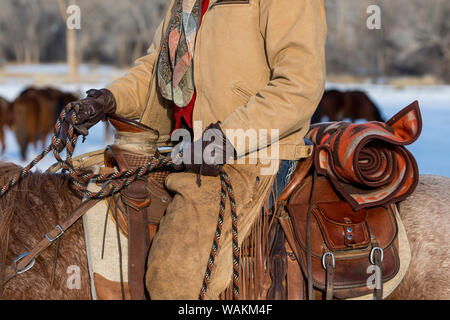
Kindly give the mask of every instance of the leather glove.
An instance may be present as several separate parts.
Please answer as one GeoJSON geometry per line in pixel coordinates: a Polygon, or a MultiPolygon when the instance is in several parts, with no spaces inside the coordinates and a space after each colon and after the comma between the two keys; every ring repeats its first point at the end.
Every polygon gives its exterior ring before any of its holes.
{"type": "Polygon", "coordinates": [[[183,149],[183,164],[185,171],[207,176],[219,176],[222,167],[228,159],[232,158],[236,159],[237,155],[233,146],[223,132],[218,121],[218,123],[209,125],[202,134],[202,138],[186,145],[183,149]]]}
{"type": "MultiPolygon", "coordinates": [[[[112,93],[107,89],[95,90],[97,89],[92,89],[86,92],[88,97],[71,103],[79,106],[79,111],[77,115],[77,120],[74,124],[75,134],[80,135],[87,136],[90,128],[99,122],[106,119],[106,114],[111,113],[115,113],[116,109],[116,102],[112,93]]],[[[64,148],[68,132],[69,124],[72,123],[72,117],[73,111],[70,111],[65,117],[61,125],[60,137],[63,141],[63,145],[58,145],[58,151],[60,152],[64,148]]]]}

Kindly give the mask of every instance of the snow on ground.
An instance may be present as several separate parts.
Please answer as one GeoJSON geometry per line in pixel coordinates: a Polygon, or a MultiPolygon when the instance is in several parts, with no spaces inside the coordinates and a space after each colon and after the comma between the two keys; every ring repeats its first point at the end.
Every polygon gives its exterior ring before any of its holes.
{"type": "MultiPolygon", "coordinates": [[[[39,78],[41,74],[44,79],[45,77],[46,86],[49,79],[55,79],[52,86],[63,91],[78,93],[83,96],[86,91],[92,88],[103,88],[113,79],[120,76],[124,72],[108,66],[93,67],[86,65],[80,66],[79,72],[81,78],[85,78],[92,74],[93,81],[86,83],[66,83],[64,78],[68,72],[66,64],[44,65],[14,65],[6,67],[2,70],[4,74],[11,75],[5,77],[0,75],[0,96],[12,101],[17,97],[20,92],[30,85],[40,86],[42,83],[39,78]],[[61,77],[61,81],[58,81],[58,77],[61,77]]],[[[96,150],[103,149],[107,143],[111,143],[111,136],[105,136],[105,128],[104,123],[99,123],[91,129],[89,134],[86,139],[85,143],[81,143],[81,138],[77,144],[74,155],[75,156],[96,150]]],[[[7,151],[2,155],[0,155],[0,160],[14,162],[20,165],[25,166],[43,150],[43,146],[39,142],[37,148],[31,145],[29,147],[26,161],[21,161],[20,150],[16,142],[15,135],[7,129],[6,136],[7,151]]],[[[35,167],[44,171],[56,161],[50,153],[35,167]]],[[[50,137],[48,137],[48,143],[50,143],[50,137]]]]}
{"type": "MultiPolygon", "coordinates": [[[[450,177],[450,86],[414,86],[399,88],[384,85],[364,84],[347,84],[327,83],[327,89],[336,88],[344,90],[358,89],[366,92],[378,106],[386,120],[414,101],[418,99],[423,119],[423,128],[421,136],[414,144],[408,147],[418,161],[420,174],[435,174],[450,177]]],[[[14,77],[0,77],[0,95],[12,101],[22,90],[33,82],[30,77],[20,76],[20,74],[32,74],[34,79],[42,73],[51,73],[57,77],[66,73],[67,69],[64,65],[37,65],[35,66],[11,66],[6,68],[8,74],[17,73],[14,77]]],[[[95,72],[96,76],[91,78],[96,80],[77,84],[64,83],[64,81],[58,82],[54,86],[66,91],[83,92],[91,88],[101,88],[108,84],[112,78],[118,77],[122,73],[108,66],[101,66],[94,69],[88,66],[81,66],[80,73],[85,76],[89,76],[91,72],[95,72]]],[[[84,144],[78,143],[75,153],[77,155],[104,148],[109,141],[105,142],[105,135],[104,124],[101,123],[92,128],[84,144]]],[[[12,161],[24,165],[33,159],[42,150],[42,146],[35,148],[31,146],[28,153],[28,159],[24,162],[20,161],[20,154],[14,136],[11,132],[7,132],[7,150],[5,154],[0,155],[0,159],[4,161],[12,161]]],[[[54,163],[53,155],[49,155],[38,165],[39,169],[44,170],[54,163]]]]}
{"type": "MultiPolygon", "coordinates": [[[[38,155],[40,154],[45,147],[47,147],[50,142],[50,138],[48,138],[48,144],[44,147],[43,147],[39,141],[37,148],[31,145],[29,146],[26,161],[22,161],[20,155],[20,150],[16,142],[14,134],[10,131],[6,131],[7,151],[2,155],[0,155],[0,160],[17,163],[22,166],[25,166],[38,155]]],[[[80,137],[75,150],[74,157],[85,153],[97,150],[104,149],[107,144],[111,142],[111,138],[105,139],[105,133],[104,124],[100,123],[91,129],[85,143],[81,143],[82,139],[80,137]]],[[[35,167],[43,171],[44,171],[56,162],[52,154],[49,154],[35,167]]],[[[63,153],[63,158],[65,158],[65,153],[63,153]]]]}
{"type": "MultiPolygon", "coordinates": [[[[35,75],[58,74],[64,76],[68,73],[69,69],[67,64],[63,63],[57,64],[40,64],[18,65],[7,65],[3,68],[3,72],[7,74],[22,74],[35,75]]],[[[87,64],[83,64],[79,66],[78,72],[80,76],[89,75],[94,73],[97,75],[102,75],[108,77],[112,74],[116,72],[120,72],[121,71],[111,66],[105,65],[97,65],[95,66],[87,64]]]]}

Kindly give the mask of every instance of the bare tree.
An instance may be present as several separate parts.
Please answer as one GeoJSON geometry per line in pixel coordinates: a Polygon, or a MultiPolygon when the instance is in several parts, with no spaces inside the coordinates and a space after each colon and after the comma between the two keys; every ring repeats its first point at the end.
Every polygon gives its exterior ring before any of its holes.
{"type": "MultiPolygon", "coordinates": [[[[66,44],[67,58],[67,62],[69,69],[69,77],[74,80],[78,79],[78,73],[79,61],[77,51],[77,36],[76,29],[66,28],[66,44]]],[[[76,5],[76,0],[70,0],[67,2],[64,0],[57,0],[58,8],[59,6],[60,13],[64,21],[67,21],[68,16],[67,11],[68,6],[72,5],[76,5]]]]}
{"type": "MultiPolygon", "coordinates": [[[[112,64],[126,68],[137,58],[145,54],[148,46],[152,41],[154,32],[161,21],[169,4],[167,0],[0,0],[0,60],[23,62],[50,62],[66,60],[70,68],[71,77],[76,78],[79,62],[112,64]],[[66,29],[67,6],[75,3],[82,9],[82,28],[79,32],[66,29]]],[[[450,0],[325,0],[328,26],[327,55],[327,69],[332,74],[350,74],[365,77],[389,77],[403,75],[419,76],[429,74],[442,78],[450,82],[450,0]],[[367,9],[369,5],[378,5],[381,9],[382,28],[378,30],[368,30],[366,23],[368,16],[367,9]]]]}

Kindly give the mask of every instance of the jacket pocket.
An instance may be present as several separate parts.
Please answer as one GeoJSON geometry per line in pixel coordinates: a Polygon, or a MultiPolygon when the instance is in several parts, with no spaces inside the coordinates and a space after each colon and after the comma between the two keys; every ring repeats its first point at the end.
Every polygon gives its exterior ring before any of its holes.
{"type": "Polygon", "coordinates": [[[212,8],[216,6],[223,5],[236,5],[240,4],[241,5],[250,4],[250,0],[218,0],[209,8],[212,8]]]}
{"type": "Polygon", "coordinates": [[[247,103],[250,98],[254,95],[256,94],[251,91],[251,90],[242,85],[240,82],[238,83],[233,84],[232,89],[233,94],[240,98],[244,103],[247,103]]]}

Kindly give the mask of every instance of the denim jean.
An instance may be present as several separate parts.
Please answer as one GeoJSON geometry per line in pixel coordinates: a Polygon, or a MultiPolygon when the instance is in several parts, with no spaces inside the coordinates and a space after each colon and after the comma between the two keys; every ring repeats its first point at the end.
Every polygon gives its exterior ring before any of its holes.
{"type": "MultiPolygon", "coordinates": [[[[285,188],[290,179],[290,176],[295,169],[296,165],[299,162],[295,160],[282,160],[281,163],[280,168],[278,172],[276,177],[276,181],[274,183],[273,190],[275,194],[275,189],[277,192],[276,197],[278,198],[282,192],[285,188]],[[276,190],[275,188],[276,185],[276,190]]],[[[274,204],[274,200],[272,195],[271,194],[269,201],[269,208],[272,208],[274,204]]]]}
{"type": "MultiPolygon", "coordinates": [[[[276,177],[276,181],[274,182],[273,191],[277,190],[276,198],[278,198],[281,194],[290,180],[291,176],[297,165],[298,160],[282,160],[281,163],[280,168],[278,172],[276,177]],[[275,182],[277,188],[275,190],[275,182]]],[[[272,208],[274,204],[274,200],[272,194],[269,200],[269,208],[272,208]]],[[[305,145],[314,145],[311,141],[305,138],[305,145]]]]}

